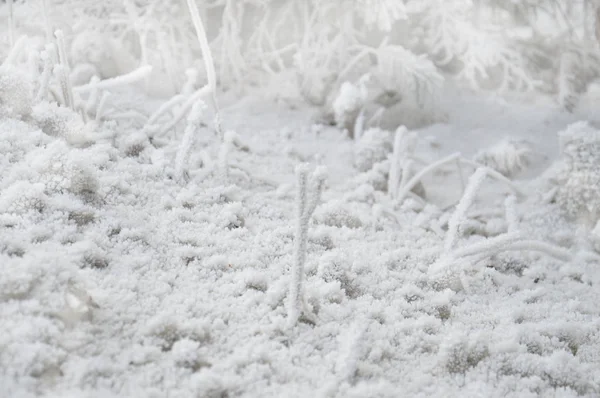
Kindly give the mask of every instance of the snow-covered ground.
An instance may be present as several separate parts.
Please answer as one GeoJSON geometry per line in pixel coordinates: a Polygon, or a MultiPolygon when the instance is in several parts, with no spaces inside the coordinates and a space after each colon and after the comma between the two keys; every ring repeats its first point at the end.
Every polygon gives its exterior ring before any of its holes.
{"type": "MultiPolygon", "coordinates": [[[[457,169],[452,163],[423,179],[425,201],[412,197],[399,204],[385,192],[388,159],[363,174],[354,165],[360,147],[339,129],[314,125],[315,110],[303,105],[290,106],[255,94],[240,100],[222,99],[223,128],[237,132],[241,145],[232,145],[226,154],[211,127],[199,127],[191,155],[188,182],[176,179],[173,163],[182,137],[172,134],[151,143],[132,123],[77,124],[77,115],[64,111],[60,133],[53,134],[43,116],[53,112],[42,102],[23,121],[6,115],[0,121],[0,384],[5,397],[420,397],[559,397],[600,395],[600,265],[592,249],[582,253],[574,225],[552,201],[542,200],[552,185],[540,173],[558,159],[558,132],[577,120],[591,117],[582,110],[572,116],[548,104],[510,105],[499,99],[453,93],[446,105],[447,121],[419,130],[416,155],[428,163],[458,150],[469,158],[505,137],[529,141],[529,165],[515,183],[523,195],[517,197],[513,226],[505,220],[504,201],[511,189],[495,179],[486,178],[459,230],[456,249],[490,240],[515,227],[525,239],[561,246],[568,259],[523,247],[480,257],[475,261],[457,258],[461,283],[442,283],[430,272],[443,254],[448,225],[463,188],[457,169]],[[309,227],[304,287],[307,315],[291,328],[287,321],[296,218],[296,166],[302,162],[327,166],[327,182],[309,227]]],[[[144,102],[143,95],[124,90],[115,96],[125,107],[144,102]]],[[[205,125],[212,126],[212,112],[204,112],[205,125]]],[[[464,181],[474,168],[464,167],[464,181]]]]}
{"type": "Polygon", "coordinates": [[[594,38],[591,1],[490,2],[486,1],[260,1],[13,1],[0,2],[0,398],[196,397],[201,398],[266,397],[600,397],[600,84],[600,54],[594,38]]]}

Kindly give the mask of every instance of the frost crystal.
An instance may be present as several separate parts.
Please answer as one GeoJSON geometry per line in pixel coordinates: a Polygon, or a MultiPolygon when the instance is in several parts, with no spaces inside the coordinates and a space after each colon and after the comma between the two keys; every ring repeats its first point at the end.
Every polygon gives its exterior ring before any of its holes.
{"type": "Polygon", "coordinates": [[[355,160],[354,162],[358,170],[364,172],[369,170],[377,163],[385,160],[392,151],[393,149],[392,137],[390,132],[377,128],[372,128],[367,130],[358,142],[355,148],[355,160]]]}

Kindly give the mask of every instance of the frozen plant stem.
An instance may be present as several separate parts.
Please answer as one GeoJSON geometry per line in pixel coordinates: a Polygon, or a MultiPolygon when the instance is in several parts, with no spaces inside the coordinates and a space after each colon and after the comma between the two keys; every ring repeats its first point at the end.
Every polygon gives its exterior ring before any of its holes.
{"type": "Polygon", "coordinates": [[[234,131],[227,131],[224,135],[221,144],[218,157],[218,167],[223,179],[229,179],[229,157],[235,143],[237,137],[234,131]]]}
{"type": "Polygon", "coordinates": [[[516,208],[516,197],[513,195],[511,195],[506,198],[505,203],[505,208],[507,227],[509,233],[516,232],[518,229],[518,216],[516,208]]]}
{"type": "Polygon", "coordinates": [[[195,30],[199,41],[204,62],[207,75],[208,86],[211,92],[212,96],[211,96],[215,113],[215,128],[219,136],[224,139],[221,127],[221,122],[218,104],[216,97],[216,75],[214,66],[214,62],[204,26],[195,0],[187,0],[187,3],[195,30]]]}
{"type": "Polygon", "coordinates": [[[436,169],[446,164],[454,161],[460,158],[460,153],[454,153],[445,158],[431,164],[423,169],[408,181],[404,186],[400,187],[399,192],[397,196],[397,200],[401,203],[408,194],[418,183],[424,176],[436,169]]]}
{"type": "Polygon", "coordinates": [[[65,44],[64,39],[64,35],[61,30],[57,30],[55,34],[57,41],[59,53],[60,68],[58,68],[58,73],[65,103],[70,109],[75,110],[74,97],[72,85],[70,81],[70,70],[67,58],[67,53],[65,44]]]}
{"type": "Polygon", "coordinates": [[[198,90],[183,103],[180,110],[176,113],[171,121],[160,129],[157,133],[158,136],[162,136],[175,127],[184,117],[196,102],[200,100],[205,95],[210,92],[210,87],[211,86],[207,85],[198,90]]]}
{"type": "Polygon", "coordinates": [[[298,182],[297,193],[297,200],[296,229],[294,241],[294,250],[291,281],[289,295],[288,322],[290,328],[295,326],[302,313],[309,315],[304,312],[305,305],[303,293],[304,266],[306,257],[309,221],[319,201],[323,187],[325,178],[325,168],[321,167],[317,168],[313,174],[314,187],[309,198],[308,187],[308,182],[309,166],[306,164],[301,164],[296,169],[296,174],[298,182]]]}
{"type": "Polygon", "coordinates": [[[53,49],[49,49],[46,45],[47,49],[41,52],[40,57],[43,63],[43,67],[41,76],[40,81],[40,86],[38,92],[36,96],[36,102],[40,102],[46,98],[48,93],[49,85],[52,73],[52,66],[51,57],[49,53],[53,49]]]}
{"type": "Polygon", "coordinates": [[[473,201],[478,190],[487,174],[486,169],[484,168],[478,168],[470,178],[464,193],[449,221],[448,226],[448,234],[447,232],[444,248],[444,252],[449,253],[454,246],[458,237],[459,230],[466,217],[466,212],[473,202],[473,201]]]}
{"type": "Polygon", "coordinates": [[[395,137],[391,161],[388,182],[388,192],[389,196],[393,199],[396,195],[398,191],[401,175],[402,160],[401,157],[402,142],[403,138],[407,131],[406,128],[398,128],[395,134],[395,137]]]}
{"type": "Polygon", "coordinates": [[[188,118],[188,123],[183,138],[176,156],[175,167],[175,175],[177,180],[181,183],[187,182],[187,163],[193,146],[196,133],[201,122],[201,118],[205,105],[203,102],[199,101],[193,107],[188,118]]]}

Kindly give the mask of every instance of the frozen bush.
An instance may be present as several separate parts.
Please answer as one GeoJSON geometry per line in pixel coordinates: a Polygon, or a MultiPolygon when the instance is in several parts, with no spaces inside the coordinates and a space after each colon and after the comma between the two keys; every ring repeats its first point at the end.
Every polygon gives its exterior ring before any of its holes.
{"type": "Polygon", "coordinates": [[[32,109],[33,100],[31,83],[27,76],[22,72],[10,67],[2,66],[0,69],[0,115],[6,115],[21,118],[27,116],[31,113],[32,109]]]}
{"type": "Polygon", "coordinates": [[[559,134],[562,151],[563,167],[558,176],[558,186],[557,201],[568,214],[591,228],[595,225],[600,215],[600,131],[593,128],[586,122],[580,122],[571,125],[564,131],[559,134]]]}
{"type": "Polygon", "coordinates": [[[504,139],[493,146],[487,149],[482,150],[477,153],[474,158],[476,162],[489,167],[508,177],[512,177],[524,170],[529,164],[531,160],[532,152],[530,145],[526,141],[520,140],[504,139]]]}
{"type": "Polygon", "coordinates": [[[46,148],[41,149],[31,152],[28,158],[29,162],[29,173],[33,172],[33,179],[44,184],[46,193],[70,193],[81,196],[87,199],[91,199],[96,193],[99,187],[99,182],[95,171],[90,165],[87,153],[71,150],[63,141],[55,141],[46,148]]]}
{"type": "Polygon", "coordinates": [[[393,145],[391,133],[387,131],[377,128],[369,128],[363,135],[356,145],[355,150],[355,157],[354,161],[355,165],[360,172],[365,172],[371,169],[376,163],[384,161],[393,150],[393,145]]]}
{"type": "Polygon", "coordinates": [[[145,335],[154,338],[164,353],[172,350],[177,342],[185,339],[193,342],[204,343],[210,339],[210,335],[208,326],[205,322],[198,320],[190,320],[182,319],[179,315],[159,314],[150,320],[146,329],[145,335]]]}
{"type": "Polygon", "coordinates": [[[88,128],[79,115],[68,108],[64,107],[60,107],[54,103],[43,102],[33,107],[31,116],[35,124],[46,134],[53,137],[59,137],[64,139],[71,144],[75,146],[81,147],[90,145],[93,141],[89,134],[88,128]]]}

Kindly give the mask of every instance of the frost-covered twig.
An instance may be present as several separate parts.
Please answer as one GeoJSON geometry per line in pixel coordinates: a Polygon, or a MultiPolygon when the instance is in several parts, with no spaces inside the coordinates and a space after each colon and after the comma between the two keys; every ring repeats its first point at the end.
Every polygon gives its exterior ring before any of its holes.
{"type": "Polygon", "coordinates": [[[506,198],[505,203],[505,209],[507,225],[507,229],[509,233],[516,232],[518,229],[518,216],[516,208],[516,197],[513,195],[511,195],[506,198]]]}
{"type": "Polygon", "coordinates": [[[188,118],[188,123],[183,138],[176,156],[175,165],[175,178],[181,183],[186,181],[187,169],[186,171],[187,164],[194,142],[195,135],[197,132],[201,119],[202,113],[205,108],[205,104],[202,102],[198,102],[193,107],[188,118]]]}
{"type": "Polygon", "coordinates": [[[75,111],[75,105],[73,88],[70,79],[70,69],[67,56],[66,46],[64,40],[64,35],[61,30],[57,30],[55,34],[58,46],[60,67],[57,66],[58,74],[65,104],[66,106],[75,111]]]}
{"type": "Polygon", "coordinates": [[[145,65],[129,73],[100,81],[91,81],[90,83],[74,88],[74,91],[79,94],[83,94],[95,90],[104,90],[111,89],[143,80],[152,72],[153,67],[150,65],[145,65]]]}
{"type": "Polygon", "coordinates": [[[205,95],[210,94],[211,90],[210,85],[206,85],[198,90],[191,96],[185,102],[181,107],[179,111],[174,115],[173,119],[159,130],[156,135],[161,136],[165,134],[172,129],[181,121],[196,102],[202,99],[205,95]]]}
{"type": "Polygon", "coordinates": [[[456,242],[461,224],[463,224],[465,220],[467,210],[471,205],[478,190],[487,174],[485,168],[478,168],[470,178],[464,193],[457,206],[455,211],[449,220],[448,225],[448,232],[446,236],[444,247],[444,252],[449,254],[456,242]]]}
{"type": "Polygon", "coordinates": [[[47,97],[50,81],[52,74],[52,64],[50,52],[47,45],[47,49],[41,52],[40,57],[43,63],[42,74],[40,80],[40,84],[38,92],[36,96],[36,102],[40,102],[47,97]]]}
{"type": "Polygon", "coordinates": [[[461,227],[466,224],[466,214],[474,199],[476,193],[486,176],[489,175],[490,169],[483,167],[477,169],[470,178],[464,193],[448,223],[448,229],[442,253],[438,260],[429,267],[429,275],[436,283],[440,283],[446,287],[467,288],[468,283],[464,275],[464,270],[467,265],[476,263],[501,252],[519,250],[537,251],[562,261],[569,261],[572,257],[569,251],[560,247],[545,242],[534,240],[527,240],[517,231],[518,221],[515,204],[516,200],[515,196],[509,196],[505,202],[508,232],[501,235],[461,247],[455,248],[461,227]],[[456,281],[460,281],[457,286],[456,281]]]}
{"type": "MultiPolygon", "coordinates": [[[[486,167],[487,174],[491,177],[505,184],[516,194],[521,197],[525,196],[524,192],[518,187],[509,179],[505,176],[492,168],[486,167]]],[[[477,169],[485,166],[482,165],[464,158],[460,158],[460,161],[477,169]]]]}
{"type": "Polygon", "coordinates": [[[403,187],[408,180],[409,175],[413,162],[412,156],[414,152],[416,144],[416,133],[409,133],[405,126],[400,126],[396,131],[394,145],[392,155],[390,162],[390,168],[388,180],[388,192],[391,198],[395,199],[397,197],[399,189],[403,187]]]}
{"type": "Polygon", "coordinates": [[[216,88],[217,84],[213,56],[208,41],[205,29],[197,6],[195,0],[187,0],[187,3],[195,30],[199,41],[204,62],[207,75],[208,86],[211,93],[212,104],[215,111],[215,128],[218,134],[222,138],[224,138],[221,126],[221,121],[219,108],[216,96],[216,88]]]}
{"type": "Polygon", "coordinates": [[[111,93],[107,91],[105,91],[102,96],[99,102],[96,110],[95,121],[97,122],[101,120],[104,115],[103,114],[104,109],[106,105],[108,99],[111,95],[111,93]]]}
{"type": "Polygon", "coordinates": [[[3,66],[12,64],[16,62],[16,57],[20,54],[23,47],[27,39],[27,36],[21,36],[15,43],[11,48],[2,64],[3,66]]]}
{"type": "Polygon", "coordinates": [[[400,188],[396,199],[400,202],[402,202],[406,196],[420,181],[424,176],[438,168],[446,164],[454,161],[460,157],[460,153],[457,152],[446,157],[431,164],[420,171],[407,182],[404,186],[400,188]]]}
{"type": "Polygon", "coordinates": [[[320,198],[324,183],[326,171],[324,167],[317,168],[313,174],[314,186],[309,199],[308,186],[309,165],[305,164],[301,164],[296,169],[296,173],[298,181],[297,194],[297,200],[296,229],[294,241],[294,261],[292,267],[292,275],[289,294],[288,319],[288,323],[290,327],[294,326],[302,314],[310,316],[305,310],[305,305],[303,293],[304,266],[306,257],[308,234],[308,224],[320,198]]]}
{"type": "Polygon", "coordinates": [[[221,144],[218,157],[218,162],[219,170],[225,179],[229,177],[229,157],[231,150],[232,150],[236,135],[234,131],[227,131],[224,135],[221,144]]]}

